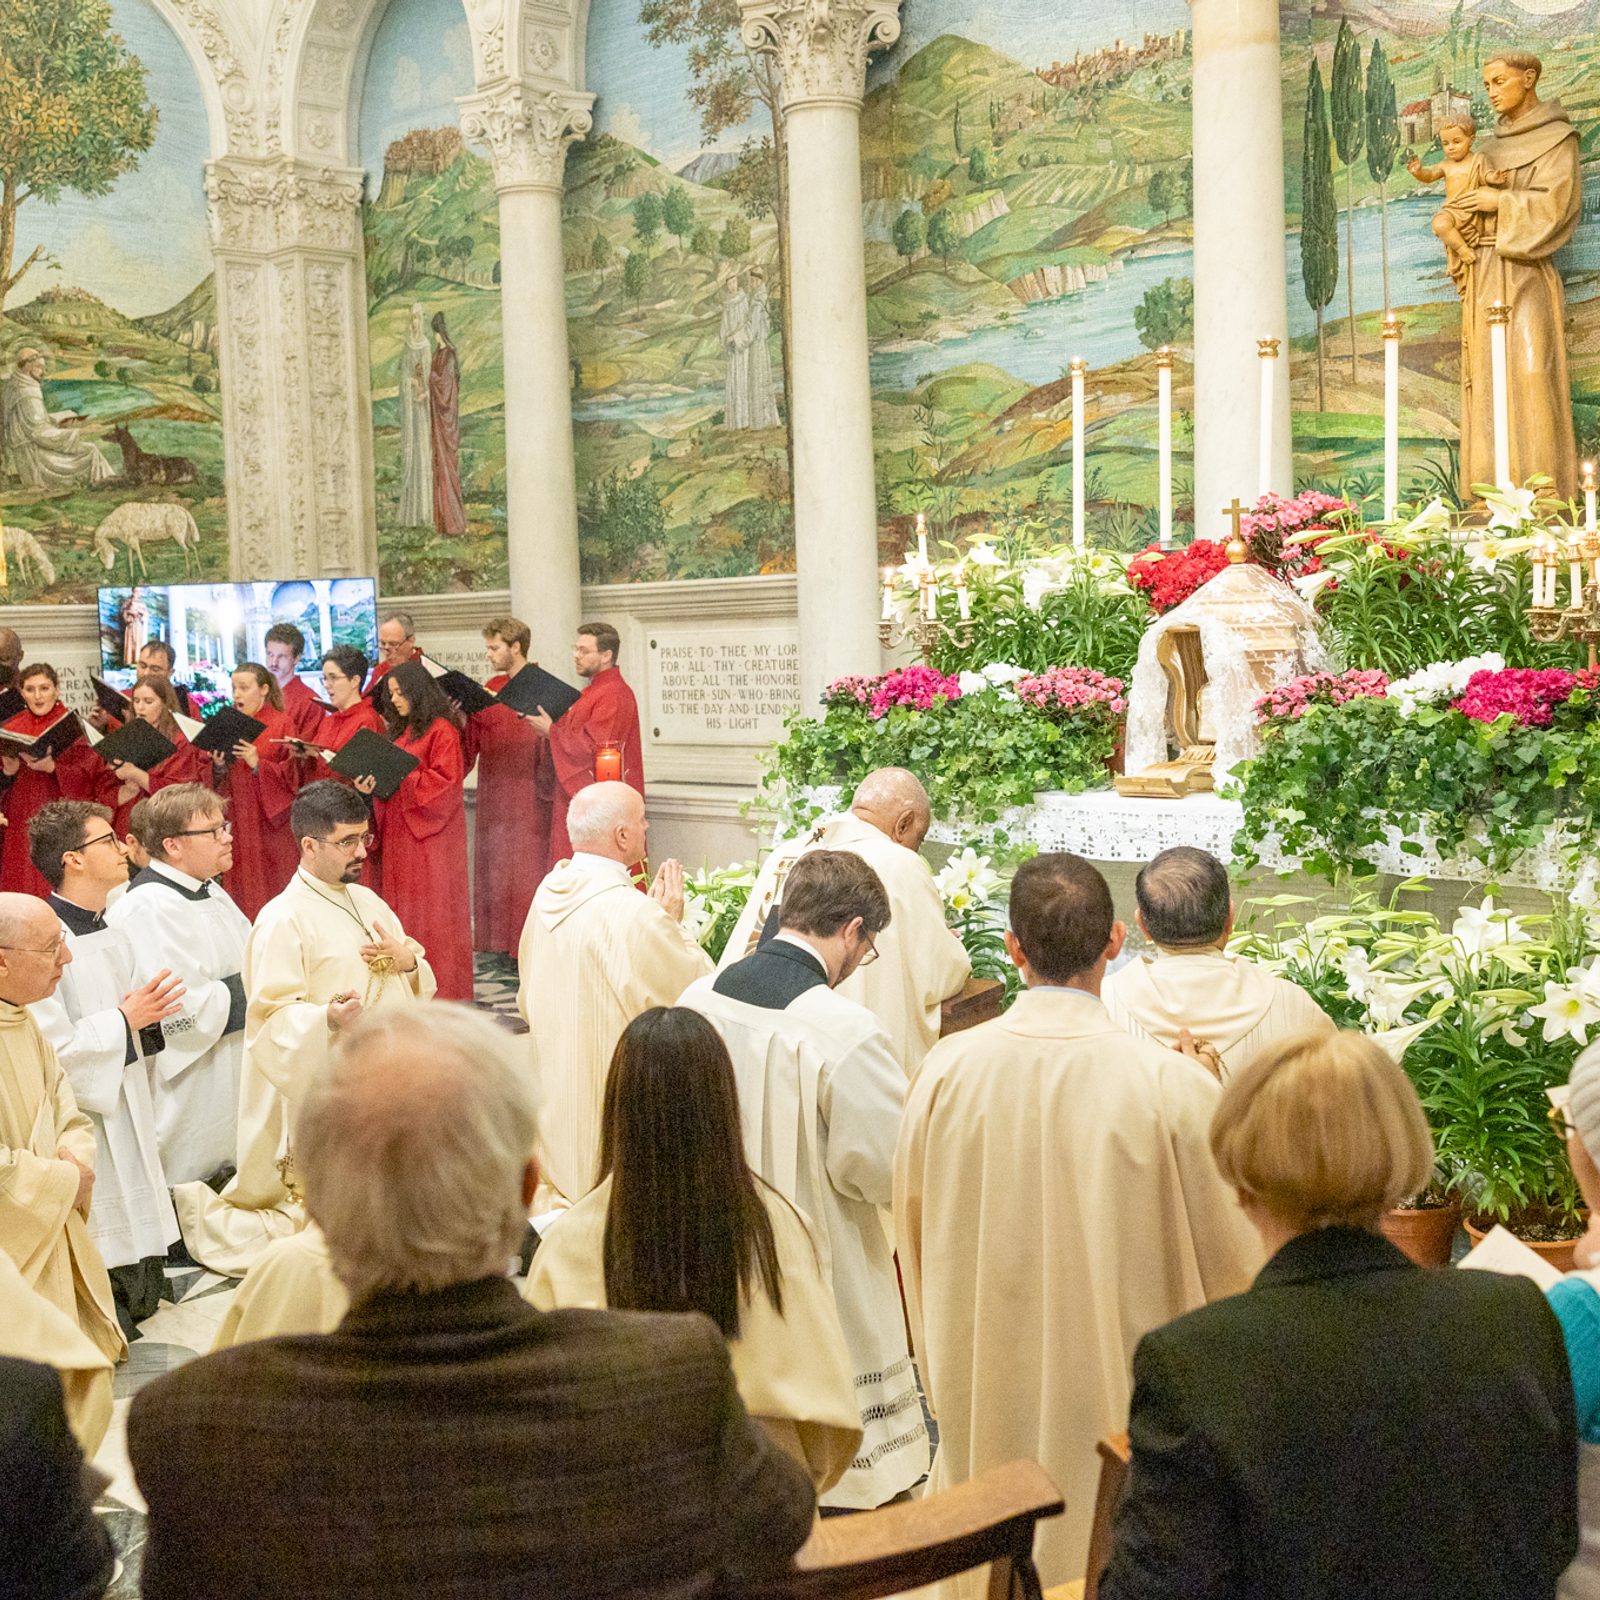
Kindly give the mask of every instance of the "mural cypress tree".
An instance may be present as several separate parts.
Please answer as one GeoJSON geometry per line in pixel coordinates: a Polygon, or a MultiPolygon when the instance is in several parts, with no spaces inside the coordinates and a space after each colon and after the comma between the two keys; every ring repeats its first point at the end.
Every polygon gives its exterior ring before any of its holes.
{"type": "Polygon", "coordinates": [[[961,107],[958,99],[953,109],[952,131],[955,154],[959,157],[962,153],[962,134],[961,107]]]}
{"type": "Polygon", "coordinates": [[[1334,197],[1329,125],[1320,65],[1313,56],[1309,76],[1303,142],[1302,205],[1300,244],[1304,295],[1316,314],[1317,342],[1318,409],[1326,408],[1324,312],[1336,289],[1338,276],[1337,209],[1334,197]]]}
{"type": "Polygon", "coordinates": [[[1354,224],[1354,163],[1364,148],[1366,113],[1360,48],[1347,19],[1341,20],[1334,51],[1330,92],[1331,129],[1338,157],[1346,170],[1346,268],[1347,314],[1352,384],[1358,380],[1356,329],[1353,286],[1354,266],[1353,232],[1354,224]]]}
{"type": "Polygon", "coordinates": [[[1380,40],[1374,40],[1369,57],[1365,93],[1366,117],[1366,150],[1368,170],[1379,186],[1380,206],[1383,303],[1386,311],[1392,309],[1389,278],[1389,240],[1387,216],[1387,182],[1393,170],[1401,141],[1396,94],[1380,40]]]}

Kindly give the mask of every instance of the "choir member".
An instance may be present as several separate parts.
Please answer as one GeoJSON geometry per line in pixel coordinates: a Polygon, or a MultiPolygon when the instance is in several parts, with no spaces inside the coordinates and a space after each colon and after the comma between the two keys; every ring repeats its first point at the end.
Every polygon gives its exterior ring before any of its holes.
{"type": "MultiPolygon", "coordinates": [[[[187,717],[194,717],[194,712],[188,689],[171,681],[177,655],[166,640],[152,640],[138,652],[136,683],[152,681],[164,683],[171,689],[177,713],[187,717]]],[[[121,721],[108,713],[98,704],[89,709],[86,720],[101,731],[114,731],[122,725],[121,721]]]]}
{"type": "Polygon", "coordinates": [[[165,1281],[165,1256],[180,1234],[161,1163],[149,1079],[163,1042],[159,1023],[182,1010],[183,983],[166,970],[136,984],[133,946],[126,931],[109,927],[103,918],[110,889],[127,881],[127,855],[106,808],[85,802],[56,801],[43,808],[30,823],[30,846],[35,866],[53,887],[47,904],[60,920],[71,958],[55,994],[29,1007],[66,1073],[80,1110],[89,1116],[97,1148],[96,1187],[87,1229],[108,1270],[125,1330],[155,1313],[165,1281]]]}
{"type": "Polygon", "coordinates": [[[13,686],[17,681],[17,674],[23,659],[23,645],[17,632],[10,627],[0,627],[0,687],[13,686]]]}
{"type": "Polygon", "coordinates": [[[413,938],[427,951],[440,999],[473,1000],[473,974],[470,921],[467,899],[468,866],[463,787],[466,763],[450,704],[420,661],[401,661],[386,673],[384,710],[390,738],[420,761],[389,799],[377,803],[376,818],[382,861],[384,897],[413,938]]]}
{"type": "Polygon", "coordinates": [[[283,739],[298,736],[284,710],[280,689],[272,674],[260,663],[243,663],[232,672],[232,698],[235,709],[266,724],[254,741],[238,741],[229,756],[213,754],[219,792],[229,800],[234,843],[232,864],[224,878],[227,891],[246,917],[252,921],[263,905],[283,888],[296,869],[297,853],[288,824],[290,806],[301,779],[301,768],[283,739]]]}
{"type": "Polygon", "coordinates": [[[264,635],[264,662],[280,690],[284,709],[296,738],[315,739],[326,709],[297,675],[306,642],[302,631],[292,624],[278,623],[269,628],[264,635]]]}
{"type": "Polygon", "coordinates": [[[212,768],[207,753],[194,747],[175,720],[178,709],[174,688],[168,679],[157,676],[136,681],[128,696],[135,716],[149,724],[176,746],[174,753],[147,771],[125,761],[112,764],[120,785],[117,795],[116,827],[119,838],[128,832],[128,815],[138,798],[175,783],[209,782],[212,768]]]}
{"type": "MultiPolygon", "coordinates": [[[[6,822],[0,853],[0,890],[48,896],[49,886],[34,867],[28,854],[28,824],[42,806],[57,799],[87,800],[113,808],[117,795],[117,782],[109,767],[94,754],[86,739],[81,736],[59,755],[33,759],[9,753],[0,754],[0,779],[5,785],[0,803],[6,822]]],[[[37,737],[70,713],[59,700],[59,679],[53,666],[37,662],[21,669],[20,686],[27,707],[3,724],[7,730],[37,737]]]]}
{"type": "Polygon", "coordinates": [[[578,630],[573,653],[574,670],[586,683],[578,701],[556,722],[543,709],[526,719],[547,738],[553,778],[549,833],[549,860],[552,865],[572,854],[566,815],[572,796],[589,784],[617,776],[644,795],[642,749],[637,702],[616,664],[621,643],[617,631],[610,623],[583,623],[578,630]],[[597,773],[596,756],[608,746],[621,753],[621,774],[597,773]]]}
{"type": "MultiPolygon", "coordinates": [[[[533,895],[547,869],[548,825],[551,794],[545,739],[509,706],[491,706],[468,718],[464,734],[467,766],[477,763],[474,881],[474,949],[514,957],[533,895]]],[[[484,687],[496,694],[529,664],[530,627],[512,616],[491,620],[482,630],[492,674],[484,687]]]]}
{"type": "Polygon", "coordinates": [[[414,621],[409,614],[399,611],[390,611],[381,618],[377,632],[379,659],[366,686],[369,693],[392,668],[401,663],[419,658],[422,653],[416,642],[414,621]]]}
{"type": "Polygon", "coordinates": [[[251,925],[218,881],[233,861],[231,828],[217,794],[198,784],[169,786],[139,803],[145,807],[141,837],[152,860],[105,913],[108,925],[127,934],[134,950],[136,982],[145,983],[165,968],[184,982],[183,1010],[162,1022],[163,1046],[155,1058],[152,1086],[160,1154],[168,1181],[174,1185],[210,1177],[234,1158],[238,1118],[238,1087],[246,1006],[240,967],[251,925]]]}
{"type": "Polygon", "coordinates": [[[324,715],[313,741],[320,747],[337,752],[362,728],[385,735],[386,726],[383,716],[363,693],[369,664],[363,653],[350,646],[340,645],[331,648],[322,658],[321,669],[325,692],[332,709],[324,715]]]}

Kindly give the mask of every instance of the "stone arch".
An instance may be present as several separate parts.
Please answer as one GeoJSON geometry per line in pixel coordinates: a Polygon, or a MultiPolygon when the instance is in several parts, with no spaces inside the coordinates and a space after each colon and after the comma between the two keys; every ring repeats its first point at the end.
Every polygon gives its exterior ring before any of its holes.
{"type": "Polygon", "coordinates": [[[225,0],[144,0],[169,27],[189,59],[204,104],[210,136],[210,152],[214,157],[232,150],[249,149],[256,143],[257,98],[246,62],[238,48],[235,30],[227,14],[225,0]]]}

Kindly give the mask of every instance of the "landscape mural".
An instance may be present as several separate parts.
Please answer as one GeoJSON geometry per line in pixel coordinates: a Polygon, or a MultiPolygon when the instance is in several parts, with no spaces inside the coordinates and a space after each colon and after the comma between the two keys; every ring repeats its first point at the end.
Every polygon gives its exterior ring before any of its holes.
{"type": "Polygon", "coordinates": [[[1531,49],[1543,59],[1540,98],[1562,100],[1580,130],[1585,194],[1580,231],[1558,260],[1566,286],[1573,397],[1580,455],[1600,454],[1600,185],[1600,0],[1374,0],[1367,4],[1286,0],[1281,8],[1296,481],[1357,497],[1381,509],[1383,372],[1380,323],[1386,304],[1402,319],[1401,498],[1457,497],[1460,306],[1430,221],[1441,203],[1441,187],[1417,182],[1407,169],[1411,156],[1431,168],[1441,159],[1440,119],[1467,110],[1479,125],[1479,143],[1495,126],[1481,83],[1482,63],[1500,47],[1531,49]]]}
{"type": "Polygon", "coordinates": [[[0,509],[8,571],[7,603],[88,600],[98,584],[146,577],[156,583],[225,576],[228,562],[216,314],[202,181],[209,137],[198,83],[179,43],[146,0],[8,0],[0,10],[0,57],[7,65],[7,91],[0,99],[0,509]]]}

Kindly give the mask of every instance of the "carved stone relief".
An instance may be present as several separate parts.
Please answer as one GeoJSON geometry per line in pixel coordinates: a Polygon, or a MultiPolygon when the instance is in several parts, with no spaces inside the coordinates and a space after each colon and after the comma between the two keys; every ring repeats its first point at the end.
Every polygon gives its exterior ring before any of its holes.
{"type": "Polygon", "coordinates": [[[814,101],[860,105],[864,97],[866,63],[871,52],[892,45],[901,33],[898,0],[739,0],[742,39],[750,49],[777,56],[786,107],[814,101]]]}
{"type": "Polygon", "coordinates": [[[566,151],[572,142],[587,135],[594,124],[591,111],[594,95],[575,91],[548,91],[513,82],[487,93],[459,100],[463,137],[489,146],[497,188],[561,188],[566,151]]]}

